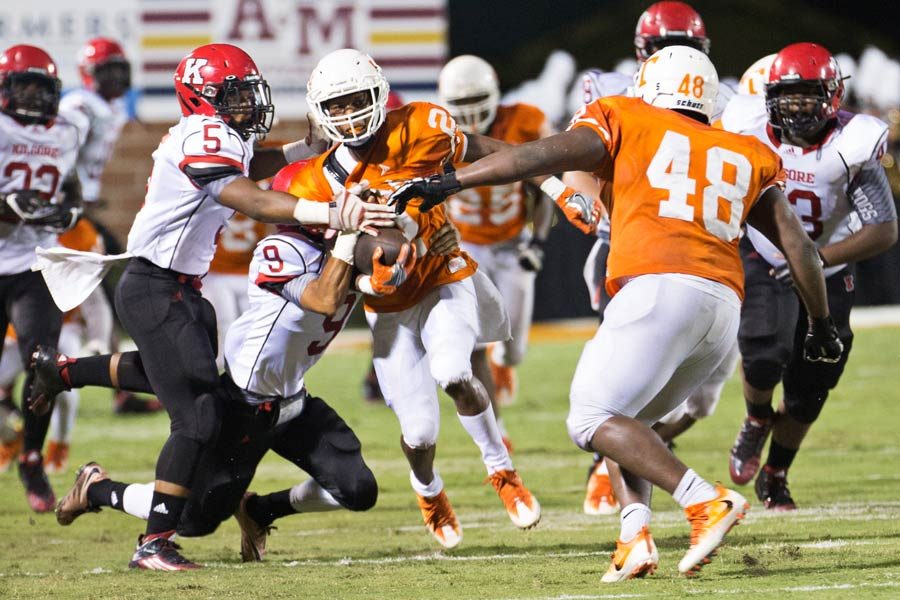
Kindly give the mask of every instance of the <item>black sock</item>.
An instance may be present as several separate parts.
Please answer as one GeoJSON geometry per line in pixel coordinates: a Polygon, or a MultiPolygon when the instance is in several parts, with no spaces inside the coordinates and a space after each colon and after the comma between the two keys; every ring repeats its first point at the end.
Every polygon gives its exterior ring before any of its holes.
{"type": "Polygon", "coordinates": [[[787,470],[791,465],[799,450],[787,448],[781,445],[773,438],[770,444],[769,452],[766,463],[770,467],[775,470],[787,470]]]}
{"type": "Polygon", "coordinates": [[[101,355],[79,358],[75,359],[66,365],[65,369],[67,373],[68,383],[74,388],[78,388],[86,386],[113,387],[109,372],[111,355],[101,355]]]}
{"type": "Polygon", "coordinates": [[[246,509],[249,516],[261,526],[267,526],[277,519],[289,515],[298,513],[290,504],[290,489],[289,489],[262,496],[254,496],[248,499],[246,509]]]}
{"type": "Polygon", "coordinates": [[[124,493],[128,484],[107,479],[96,482],[89,487],[87,491],[88,502],[90,506],[94,508],[105,507],[110,507],[124,512],[123,503],[124,493]]]}
{"type": "Polygon", "coordinates": [[[155,393],[148,379],[144,370],[140,355],[136,350],[131,352],[122,352],[117,369],[118,385],[119,389],[132,392],[147,393],[155,393]]]}
{"type": "Polygon", "coordinates": [[[156,534],[164,532],[173,531],[176,529],[182,512],[189,498],[175,496],[159,492],[155,490],[152,497],[151,509],[148,521],[146,534],[156,534]]]}
{"type": "Polygon", "coordinates": [[[745,400],[748,415],[758,420],[771,420],[774,415],[774,411],[770,403],[766,403],[758,404],[745,400]]]}

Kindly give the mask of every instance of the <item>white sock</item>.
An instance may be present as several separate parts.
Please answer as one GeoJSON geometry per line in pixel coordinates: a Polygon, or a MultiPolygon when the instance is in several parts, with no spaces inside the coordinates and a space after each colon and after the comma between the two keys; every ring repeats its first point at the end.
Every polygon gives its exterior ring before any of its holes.
{"type": "Polygon", "coordinates": [[[499,433],[500,433],[501,437],[507,437],[507,432],[503,421],[501,417],[496,417],[495,414],[495,419],[499,433]]]}
{"type": "Polygon", "coordinates": [[[489,474],[502,470],[513,470],[513,466],[507,450],[502,441],[502,437],[493,411],[490,406],[486,410],[477,415],[471,416],[458,415],[460,422],[481,451],[483,461],[489,474]]]}
{"type": "Polygon", "coordinates": [[[413,471],[410,471],[410,482],[412,487],[417,494],[426,498],[431,498],[438,495],[443,489],[444,485],[442,480],[436,470],[434,473],[434,478],[429,484],[424,484],[417,479],[413,471]]]}
{"type": "Polygon", "coordinates": [[[126,488],[121,501],[124,512],[144,520],[148,520],[151,509],[154,486],[154,482],[143,484],[130,484],[126,488]]]}
{"type": "Polygon", "coordinates": [[[328,491],[323,488],[313,479],[309,479],[303,483],[294,486],[290,489],[289,498],[291,505],[298,513],[331,511],[342,507],[328,491]]]}
{"type": "Polygon", "coordinates": [[[684,508],[691,505],[712,500],[717,497],[717,493],[714,487],[709,483],[697,475],[692,469],[688,469],[684,475],[673,493],[674,499],[684,508]]]}
{"type": "Polygon", "coordinates": [[[69,443],[74,425],[80,398],[79,390],[68,390],[60,393],[56,400],[54,411],[51,417],[51,421],[49,434],[49,438],[58,442],[69,443]]]}
{"type": "Polygon", "coordinates": [[[609,473],[607,465],[605,458],[600,461],[600,462],[599,466],[596,471],[598,474],[605,475],[609,476],[609,473]]]}
{"type": "Polygon", "coordinates": [[[621,509],[620,516],[621,527],[619,538],[622,542],[628,542],[638,535],[643,527],[649,526],[651,515],[650,508],[646,505],[639,503],[632,503],[621,509]]]}

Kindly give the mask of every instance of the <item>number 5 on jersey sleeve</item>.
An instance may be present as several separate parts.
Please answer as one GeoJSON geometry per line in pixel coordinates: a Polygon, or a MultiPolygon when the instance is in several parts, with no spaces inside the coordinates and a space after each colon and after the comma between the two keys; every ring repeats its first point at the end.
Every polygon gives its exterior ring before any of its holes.
{"type": "MultiPolygon", "coordinates": [[[[705,158],[705,179],[707,183],[702,192],[702,219],[704,228],[719,239],[730,242],[737,238],[739,234],[745,197],[749,189],[752,173],[752,165],[746,157],[738,153],[717,146],[708,149],[705,158]],[[730,214],[727,221],[720,219],[720,198],[729,202],[730,214]]],[[[687,136],[667,130],[647,170],[647,177],[652,187],[667,190],[669,194],[668,198],[660,202],[658,216],[694,222],[695,207],[688,203],[688,196],[696,194],[697,181],[689,176],[691,156],[690,149],[690,140],[687,136]]]]}

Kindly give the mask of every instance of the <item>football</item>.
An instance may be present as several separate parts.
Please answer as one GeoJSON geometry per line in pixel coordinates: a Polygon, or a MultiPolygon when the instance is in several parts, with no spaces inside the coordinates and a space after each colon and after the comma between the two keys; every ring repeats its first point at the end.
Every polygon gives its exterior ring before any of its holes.
{"type": "Polygon", "coordinates": [[[380,229],[377,236],[361,234],[355,247],[354,256],[355,265],[358,271],[366,275],[372,275],[372,258],[376,247],[381,247],[384,252],[379,262],[386,266],[391,266],[396,262],[402,245],[408,242],[400,229],[392,227],[380,229]]]}

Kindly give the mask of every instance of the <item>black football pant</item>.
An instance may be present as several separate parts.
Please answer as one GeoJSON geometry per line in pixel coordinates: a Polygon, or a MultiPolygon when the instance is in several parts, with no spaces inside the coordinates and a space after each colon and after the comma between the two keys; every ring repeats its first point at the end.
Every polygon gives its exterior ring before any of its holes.
{"type": "MultiPolygon", "coordinates": [[[[19,350],[26,375],[23,390],[22,410],[24,417],[24,452],[35,450],[41,451],[49,425],[53,407],[44,415],[39,416],[27,409],[34,373],[30,366],[32,353],[38,345],[56,347],[62,324],[62,313],[54,303],[41,274],[36,272],[27,271],[19,274],[0,276],[0,300],[3,308],[0,312],[0,332],[5,335],[8,325],[12,324],[16,333],[19,350]]],[[[2,357],[3,344],[0,344],[0,357],[2,357]]]]}
{"type": "Polygon", "coordinates": [[[211,305],[199,292],[199,279],[159,267],[141,258],[133,258],[128,264],[116,290],[115,305],[120,320],[137,345],[143,369],[153,389],[168,412],[171,421],[170,434],[161,451],[156,468],[156,479],[189,488],[203,445],[214,442],[219,430],[221,415],[214,393],[218,385],[218,372],[215,362],[217,344],[215,313],[211,305]]]}
{"type": "MultiPolygon", "coordinates": [[[[352,430],[332,408],[320,398],[307,396],[301,415],[276,427],[278,417],[277,404],[272,403],[267,406],[253,406],[232,395],[225,403],[222,431],[216,444],[203,452],[195,477],[190,498],[177,530],[182,536],[201,536],[211,533],[235,512],[256,471],[257,466],[267,452],[272,450],[310,475],[346,509],[358,511],[370,509],[377,500],[377,485],[374,475],[363,460],[360,441],[352,430]]],[[[233,386],[226,374],[223,379],[233,386]]]]}

